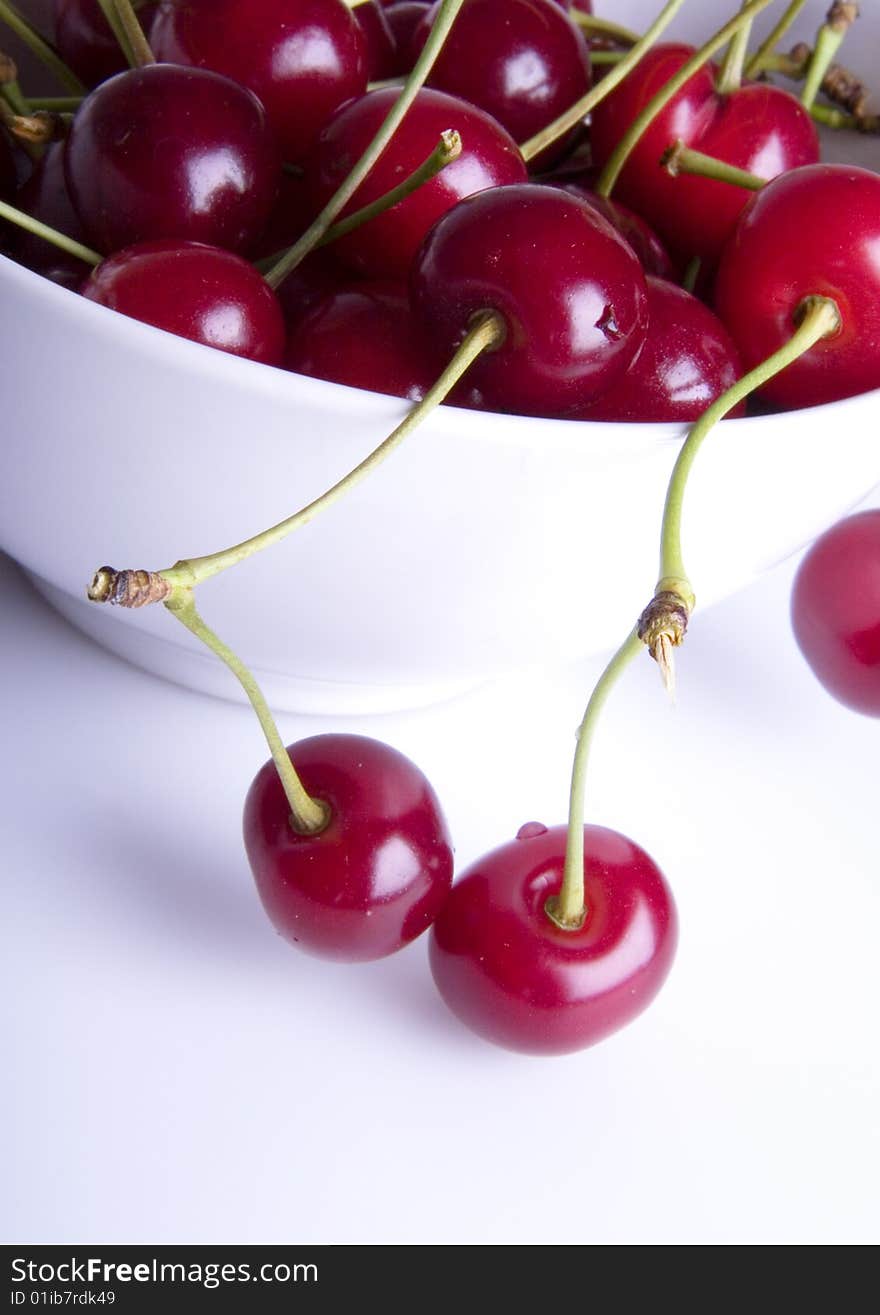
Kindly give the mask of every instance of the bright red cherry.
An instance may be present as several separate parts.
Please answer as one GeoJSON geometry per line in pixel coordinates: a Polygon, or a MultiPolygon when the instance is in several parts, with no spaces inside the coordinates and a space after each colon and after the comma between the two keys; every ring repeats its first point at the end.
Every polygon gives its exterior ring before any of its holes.
{"type": "MultiPolygon", "coordinates": [[[[588,406],[572,413],[572,418],[606,421],[642,422],[695,421],[705,409],[742,376],[742,368],[732,339],[716,315],[687,291],[665,280],[647,277],[649,325],[644,343],[624,376],[588,406]]],[[[740,417],[746,410],[743,402],[729,414],[740,417]]]]}
{"type": "Polygon", "coordinates": [[[283,317],[277,298],[258,272],[242,258],[226,250],[195,243],[159,241],[139,244],[108,257],[94,271],[82,289],[83,296],[126,315],[200,343],[265,364],[280,365],[283,356],[285,333],[283,317]]]}
{"type": "Polygon", "coordinates": [[[66,146],[65,167],[70,198],[94,247],[110,252],[143,240],[174,238],[204,242],[238,251],[253,242],[264,227],[276,195],[280,161],[262,106],[253,94],[217,72],[157,64],[121,73],[102,84],[86,98],[74,118],[66,146]]]}
{"type": "MultiPolygon", "coordinates": [[[[52,142],[36,163],[30,176],[18,192],[15,203],[22,211],[79,242],[87,243],[82,227],[71,205],[66,188],[63,164],[64,147],[62,142],[52,142]]],[[[91,266],[62,251],[58,247],[16,227],[8,243],[10,254],[21,264],[66,287],[78,289],[91,271],[91,266]]]]}
{"type": "MultiPolygon", "coordinates": [[[[767,179],[793,168],[819,160],[818,136],[810,115],[790,93],[767,84],[749,84],[724,97],[715,91],[715,68],[708,64],[695,74],[651,124],[629,157],[615,187],[615,195],[642,215],[677,253],[715,261],[751,194],[739,187],[701,177],[686,176],[672,177],[658,164],[666,149],[680,139],[688,146],[767,179]]],[[[595,108],[590,124],[595,163],[604,166],[621,137],[645,106],[695,52],[689,45],[661,44],[648,51],[634,71],[595,108]]]]}
{"type": "Polygon", "coordinates": [[[621,377],[643,342],[647,324],[647,293],[644,275],[636,255],[610,224],[583,202],[555,188],[528,184],[496,188],[466,199],[435,224],[414,265],[410,286],[414,309],[429,328],[439,350],[451,355],[476,315],[488,309],[497,312],[506,323],[506,338],[494,351],[483,354],[468,372],[467,378],[495,409],[556,416],[588,402],[621,377]]]}
{"type": "Polygon", "coordinates": [[[431,387],[441,368],[426,339],[421,325],[414,320],[405,287],[389,283],[364,283],[358,286],[343,288],[326,296],[298,320],[288,340],[285,364],[292,371],[348,385],[419,401],[431,387]]]}
{"type": "Polygon", "coordinates": [[[664,877],[647,854],[623,835],[599,826],[584,827],[586,920],[579,931],[564,931],[552,922],[545,911],[546,900],[561,889],[567,829],[531,823],[521,828],[517,839],[478,859],[456,883],[434,926],[430,941],[430,964],[436,984],[449,1009],[478,1034],[504,1047],[535,1054],[561,1054],[588,1047],[628,1023],[653,1000],[671,968],[677,940],[677,918],[673,898],[664,877]]]}
{"type": "MultiPolygon", "coordinates": [[[[497,0],[465,0],[442,50],[429,75],[427,83],[479,106],[504,125],[516,142],[524,142],[552,122],[588,91],[591,83],[589,49],[583,35],[552,0],[508,0],[500,9],[497,0]]],[[[413,37],[415,51],[422,48],[441,5],[436,3],[421,22],[413,37]]],[[[542,153],[539,164],[543,167],[565,150],[565,139],[549,153],[542,153]]]]}
{"type": "Polygon", "coordinates": [[[185,0],[163,0],[149,36],[157,59],[216,70],[249,87],[263,102],[286,160],[298,163],[310,148],[322,126],[339,105],[365,91],[368,77],[367,42],[345,0],[185,0]]]}
{"type": "Polygon", "coordinates": [[[582,200],[606,219],[624,237],[639,259],[646,272],[662,279],[673,279],[675,271],[667,250],[657,235],[643,219],[620,201],[601,196],[594,192],[587,183],[572,177],[567,177],[551,184],[582,200]]]}
{"type": "MultiPolygon", "coordinates": [[[[460,156],[407,198],[333,244],[334,255],[368,277],[405,280],[416,251],[433,223],[463,197],[500,184],[525,181],[527,174],[520,152],[509,134],[486,113],[440,91],[422,88],[387,148],[344,212],[343,216],[380,197],[417,168],[437,146],[442,131],[453,128],[460,132],[463,146],[460,156]]],[[[326,126],[307,165],[307,175],[317,210],[331,197],[374,136],[398,95],[398,88],[380,89],[343,107],[326,126]]]]}
{"type": "Polygon", "coordinates": [[[880,718],[880,509],[875,508],[850,516],[831,527],[811,547],[801,563],[793,585],[791,614],[795,637],[806,660],[823,686],[838,700],[855,711],[880,718]]]}
{"type": "Polygon", "coordinates": [[[308,793],[330,806],[329,822],[321,833],[305,836],[294,831],[289,820],[290,810],[273,762],[266,762],[252,782],[244,808],[244,842],[260,897],[276,930],[308,952],[343,961],[375,960],[398,950],[424,932],[439,913],[451,886],[453,855],[447,827],[434,792],[421,771],[399,751],[372,739],[346,733],[314,736],[288,748],[289,755],[308,793]]]}
{"type": "MultiPolygon", "coordinates": [[[[98,0],[55,0],[55,43],[63,59],[87,86],[94,86],[129,67],[117,39],[111,29],[98,0]]],[[[154,4],[145,4],[137,7],[138,20],[147,32],[158,7],[154,4]]]]}
{"type": "Polygon", "coordinates": [[[828,164],[803,167],[774,180],[753,197],[724,252],[715,285],[715,307],[735,341],[747,371],[779,348],[792,335],[799,306],[811,294],[835,300],[843,322],[838,333],[821,341],[761,388],[763,398],[781,408],[807,407],[880,387],[880,175],[857,167],[828,164]]]}

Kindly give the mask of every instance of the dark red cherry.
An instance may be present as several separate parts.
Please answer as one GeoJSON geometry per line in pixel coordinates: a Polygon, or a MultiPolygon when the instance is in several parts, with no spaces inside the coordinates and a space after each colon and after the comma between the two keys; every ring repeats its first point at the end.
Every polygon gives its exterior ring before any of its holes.
{"type": "Polygon", "coordinates": [[[414,265],[410,287],[414,306],[442,352],[450,353],[461,340],[474,317],[486,309],[498,312],[506,324],[506,337],[499,347],[478,359],[466,376],[496,409],[532,414],[557,415],[589,401],[620,378],[643,342],[647,323],[647,293],[644,275],[636,255],[610,224],[583,202],[554,188],[528,184],[497,188],[464,200],[433,227],[414,265]]]}
{"type": "Polygon", "coordinates": [[[620,201],[598,195],[587,185],[574,178],[568,177],[561,181],[551,183],[572,195],[578,197],[604,217],[624,237],[639,259],[646,272],[662,279],[673,279],[675,270],[668,252],[658,236],[642,218],[620,201]]]}
{"type": "Polygon", "coordinates": [[[761,388],[763,398],[774,406],[793,409],[832,401],[880,387],[880,175],[852,166],[826,164],[804,167],[777,178],[752,198],[725,250],[715,284],[715,307],[736,342],[746,370],[750,370],[791,338],[799,305],[811,294],[834,298],[843,321],[839,332],[817,344],[761,388]]]}
{"type": "Polygon", "coordinates": [[[398,751],[375,740],[350,734],[317,735],[289,747],[288,753],[307,791],[330,807],[330,819],[325,829],[316,835],[299,835],[290,825],[288,804],[272,760],[263,765],[249,789],[244,810],[244,843],[261,900],[271,921],[282,935],[310,953],[341,960],[360,961],[381,958],[403,947],[427,929],[446,900],[452,880],[453,855],[449,835],[436,795],[420,770],[398,751]]]}
{"type": "Polygon", "coordinates": [[[240,250],[251,244],[262,231],[276,197],[280,159],[262,107],[253,94],[217,72],[157,64],[120,73],[91,92],[75,115],[67,142],[65,166],[69,195],[92,245],[107,253],[146,239],[178,238],[240,250]]]}
{"type": "Polygon", "coordinates": [[[128,316],[208,346],[266,364],[279,365],[283,356],[285,333],[283,317],[275,295],[256,270],[242,258],[226,250],[195,243],[157,241],[137,245],[110,256],[99,265],[82,288],[83,296],[128,316]]]}
{"type": "Polygon", "coordinates": [[[288,340],[285,364],[289,370],[351,386],[415,400],[420,400],[435,381],[441,367],[428,344],[421,325],[414,320],[405,287],[389,283],[366,282],[361,285],[340,289],[323,298],[298,320],[288,340]]]}
{"type": "MultiPolygon", "coordinates": [[[[15,203],[18,208],[41,222],[75,240],[85,244],[87,240],[79,220],[70,202],[65,183],[63,158],[65,145],[61,142],[52,142],[36,163],[30,176],[18,192],[15,203]]],[[[91,270],[91,266],[61,250],[56,246],[21,229],[16,229],[9,243],[9,251],[19,263],[66,287],[78,289],[91,270]]]]}
{"type": "Polygon", "coordinates": [[[434,926],[430,941],[430,963],[436,985],[449,1008],[476,1033],[504,1047],[535,1054],[561,1054],[588,1047],[628,1023],[653,1000],[671,968],[677,940],[677,915],[667,881],[648,855],[625,836],[599,826],[584,827],[586,920],[580,931],[562,931],[545,913],[546,900],[561,889],[567,829],[531,823],[521,828],[517,839],[478,859],[456,883],[434,926]]]}
{"type": "Polygon", "coordinates": [[[415,34],[422,20],[432,7],[430,3],[419,3],[414,0],[398,0],[397,3],[390,4],[385,7],[385,14],[395,47],[393,71],[389,76],[403,76],[411,70],[417,58],[417,52],[413,44],[415,34]]]}
{"type": "MultiPolygon", "coordinates": [[[[750,84],[725,97],[715,92],[715,67],[707,65],[694,75],[648,128],[628,159],[615,188],[615,195],[642,215],[677,253],[715,261],[749,198],[749,192],[731,184],[684,175],[674,178],[658,165],[665,150],[677,140],[768,180],[786,170],[819,160],[818,136],[810,115],[790,93],[766,84],[750,84]]],[[[596,107],[590,124],[595,163],[604,165],[620,138],[655,94],[694,54],[690,46],[662,44],[648,52],[635,70],[596,107]]]]}
{"type": "Polygon", "coordinates": [[[353,10],[354,16],[363,33],[366,44],[366,53],[369,81],[380,81],[396,76],[397,44],[382,5],[376,0],[367,0],[369,2],[360,4],[353,10]]]}
{"type": "Polygon", "coordinates": [[[163,0],[149,36],[157,59],[217,70],[250,88],[263,102],[286,160],[299,163],[310,147],[324,123],[339,105],[366,90],[368,71],[366,39],[345,0],[250,0],[163,0]]]}
{"type": "Polygon", "coordinates": [[[795,636],[804,657],[825,689],[851,710],[880,718],[880,509],[875,508],[851,516],[835,524],[814,543],[802,561],[793,585],[791,614],[795,636]]]}
{"type": "MultiPolygon", "coordinates": [[[[588,406],[572,413],[572,418],[602,421],[653,422],[696,420],[708,406],[741,377],[742,370],[736,348],[719,318],[690,293],[667,281],[648,276],[648,327],[645,341],[624,376],[588,406]]],[[[745,413],[745,403],[740,403],[729,415],[738,417],[745,413]]]]}
{"type": "MultiPolygon", "coordinates": [[[[55,0],[55,43],[63,59],[87,86],[94,86],[128,67],[127,61],[98,1],[94,0],[55,0]]],[[[138,20],[147,32],[157,9],[157,4],[144,4],[137,7],[138,20]]]]}
{"type": "MultiPolygon", "coordinates": [[[[333,244],[335,256],[356,270],[371,277],[405,280],[414,254],[434,222],[464,196],[501,184],[525,181],[526,169],[517,147],[507,132],[484,112],[442,92],[423,88],[373,170],[343,212],[343,216],[386,193],[414,171],[436,147],[442,132],[453,127],[461,134],[463,148],[459,157],[403,201],[333,244]]],[[[378,90],[340,109],[323,131],[306,169],[316,207],[323,206],[344,179],[376,133],[399,92],[394,87],[378,90]]]]}
{"type": "MultiPolygon", "coordinates": [[[[500,8],[496,0],[465,0],[440,54],[429,75],[427,83],[477,105],[498,120],[520,144],[552,122],[587,92],[591,84],[589,50],[583,35],[552,0],[508,0],[500,8]]],[[[413,36],[414,49],[421,50],[441,5],[434,4],[413,36]]],[[[539,167],[545,167],[567,147],[565,139],[539,157],[539,167]]]]}

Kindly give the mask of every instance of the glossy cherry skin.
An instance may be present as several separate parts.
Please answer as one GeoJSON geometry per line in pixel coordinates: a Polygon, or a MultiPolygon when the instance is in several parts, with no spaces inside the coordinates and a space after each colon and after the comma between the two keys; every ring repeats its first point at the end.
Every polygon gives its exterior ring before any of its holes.
{"type": "Polygon", "coordinates": [[[482,355],[468,372],[468,379],[482,391],[493,409],[554,416],[589,402],[622,375],[643,342],[647,326],[647,290],[641,265],[629,246],[607,222],[587,205],[555,188],[526,184],[493,189],[462,201],[433,227],[416,261],[410,281],[414,308],[441,349],[449,354],[462,339],[474,316],[485,310],[497,311],[506,323],[506,337],[499,347],[482,355]]]}
{"type": "Polygon", "coordinates": [[[232,252],[201,244],[169,241],[142,243],[108,257],[94,271],[82,289],[83,296],[119,312],[185,338],[264,364],[279,365],[283,356],[285,333],[283,317],[277,298],[254,267],[232,252]]]}
{"type": "Polygon", "coordinates": [[[308,953],[350,962],[379,959],[405,946],[430,926],[447,898],[452,879],[453,853],[447,827],[434,791],[420,770],[397,750],[370,738],[345,733],[314,736],[287,748],[291,759],[309,794],[330,806],[330,821],[319,835],[298,835],[289,822],[289,807],[273,763],[267,762],[254,779],[245,801],[243,826],[245,847],[264,908],[278,932],[308,953]]]}
{"type": "Polygon", "coordinates": [[[385,6],[385,13],[395,46],[395,53],[392,76],[403,76],[411,70],[417,57],[417,52],[413,44],[416,33],[424,17],[432,8],[431,3],[421,3],[416,0],[399,0],[399,2],[385,6]]]}
{"type": "Polygon", "coordinates": [[[278,151],[257,97],[225,76],[207,70],[157,64],[119,74],[90,93],[74,117],[65,153],[65,171],[70,198],[93,245],[107,253],[146,239],[179,238],[240,250],[252,243],[263,229],[275,199],[280,168],[278,151]]]}
{"type": "Polygon", "coordinates": [[[834,525],[815,542],[804,557],[794,581],[791,605],[792,626],[801,652],[825,689],[851,710],[880,718],[880,509],[875,508],[850,516],[834,525]]]}
{"type": "Polygon", "coordinates": [[[377,0],[367,0],[369,2],[360,4],[353,10],[354,16],[363,33],[366,45],[366,53],[369,81],[380,81],[396,76],[397,44],[384,10],[377,0]]]}
{"type": "MultiPolygon", "coordinates": [[[[658,165],[665,150],[679,138],[687,145],[768,180],[789,169],[818,161],[818,136],[811,118],[792,94],[768,84],[749,84],[724,97],[715,92],[715,67],[706,65],[690,79],[645,132],[626,163],[615,188],[615,195],[642,215],[677,253],[716,261],[749,198],[748,191],[733,185],[691,176],[672,177],[658,165]]],[[[658,90],[687,62],[694,50],[690,46],[662,44],[649,51],[639,65],[594,111],[591,126],[594,160],[604,166],[620,138],[658,90]]]]}
{"type": "Polygon", "coordinates": [[[661,872],[645,852],[621,834],[598,826],[584,827],[586,920],[580,931],[562,931],[545,914],[546,900],[561,889],[567,829],[531,823],[521,829],[517,838],[476,861],[456,882],[430,937],[430,965],[439,992],[453,1013],[482,1037],[507,1048],[534,1054],[562,1054],[585,1048],[626,1025],[652,1001],[669,973],[677,943],[677,918],[673,897],[661,872]]]}
{"type": "Polygon", "coordinates": [[[660,238],[643,219],[623,203],[597,194],[587,185],[572,177],[551,184],[582,200],[612,224],[633,250],[646,272],[663,279],[673,279],[675,271],[672,260],[660,238]]]}
{"type": "MultiPolygon", "coordinates": [[[[692,421],[742,376],[742,368],[732,339],[717,316],[694,296],[669,281],[647,277],[649,322],[645,341],[624,376],[588,406],[572,413],[572,418],[602,421],[643,422],[692,421]]],[[[729,415],[733,417],[744,415],[745,403],[740,403],[729,415]]]]}
{"type": "MultiPolygon", "coordinates": [[[[55,43],[63,59],[85,84],[92,87],[127,68],[128,64],[97,0],[55,0],[55,43]]],[[[153,3],[139,6],[137,11],[139,22],[146,33],[149,29],[158,6],[153,3]]]]}
{"type": "MultiPolygon", "coordinates": [[[[404,200],[333,244],[336,257],[368,277],[405,280],[414,256],[431,225],[463,197],[497,185],[524,181],[527,175],[520,152],[509,134],[486,113],[440,91],[422,88],[383,155],[343,212],[343,216],[386,193],[416,169],[436,147],[443,131],[453,127],[462,134],[462,155],[404,200]]],[[[340,109],[323,131],[307,167],[307,176],[317,210],[331,197],[374,136],[399,93],[394,87],[376,91],[340,109]]]]}
{"type": "Polygon", "coordinates": [[[365,91],[368,77],[367,42],[345,0],[242,0],[164,0],[151,29],[150,40],[157,59],[217,70],[250,88],[263,103],[286,160],[298,163],[310,148],[323,124],[340,104],[365,91]]]}
{"type": "MultiPolygon", "coordinates": [[[[86,237],[70,202],[65,183],[63,162],[64,146],[63,142],[52,142],[36,163],[30,176],[20,189],[15,200],[16,206],[33,217],[79,242],[86,243],[86,237]]],[[[64,286],[78,288],[91,271],[91,266],[62,251],[56,246],[21,229],[15,229],[8,245],[10,254],[21,264],[64,286]]]]}
{"type": "MultiPolygon", "coordinates": [[[[517,143],[523,143],[554,120],[588,91],[591,84],[589,49],[583,35],[552,0],[508,0],[500,7],[496,0],[466,0],[429,75],[428,84],[480,106],[506,128],[517,143]]],[[[434,4],[413,35],[414,50],[422,49],[441,5],[434,4]]],[[[565,150],[567,138],[539,157],[539,167],[545,167],[565,150]]]]}
{"type": "Polygon", "coordinates": [[[362,285],[344,288],[323,298],[299,320],[288,340],[285,365],[293,371],[351,386],[418,401],[427,393],[441,369],[425,338],[421,325],[414,321],[405,286],[388,283],[367,282],[362,285]]]}
{"type": "Polygon", "coordinates": [[[799,305],[811,294],[834,298],[843,322],[838,334],[823,340],[761,388],[763,398],[774,406],[792,409],[831,401],[880,387],[880,175],[852,166],[827,164],[801,168],[775,180],[753,198],[725,250],[715,284],[715,307],[737,345],[746,369],[751,369],[791,338],[799,305]]]}

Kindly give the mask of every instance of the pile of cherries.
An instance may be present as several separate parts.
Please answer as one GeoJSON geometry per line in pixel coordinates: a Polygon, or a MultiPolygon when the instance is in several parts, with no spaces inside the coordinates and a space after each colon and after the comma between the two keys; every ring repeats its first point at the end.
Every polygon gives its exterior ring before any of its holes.
{"type": "MultiPolygon", "coordinates": [[[[137,9],[157,62],[128,69],[97,0],[57,0],[56,46],[88,87],[64,134],[25,168],[20,151],[0,130],[0,196],[101,256],[95,268],[34,235],[5,229],[2,241],[13,258],[95,301],[184,337],[273,366],[419,401],[481,316],[493,315],[499,334],[451,395],[455,405],[579,420],[690,421],[788,340],[811,297],[833,299],[839,326],[761,387],[761,407],[794,410],[880,388],[880,176],[864,169],[820,163],[815,123],[797,97],[763,80],[718,92],[718,68],[708,63],[691,76],[633,146],[610,198],[597,182],[638,114],[695,52],[682,44],[660,43],[595,107],[590,120],[531,150],[529,144],[592,86],[591,41],[568,10],[592,11],[582,0],[466,0],[428,80],[343,216],[381,197],[416,170],[450,128],[461,136],[461,153],[407,197],[306,258],[280,280],[271,271],[348,176],[396,100],[398,86],[367,86],[406,75],[425,44],[439,5],[371,0],[351,8],[342,0],[166,0],[137,9]],[[756,191],[659,167],[676,142],[768,182],[756,191]]],[[[561,885],[567,831],[531,823],[452,885],[452,848],[437,798],[418,769],[394,750],[359,736],[331,735],[306,740],[288,750],[304,787],[325,809],[321,829],[297,830],[273,762],[258,773],[245,806],[245,841],[261,897],[276,927],[305,949],[350,961],[388,955],[432,925],[431,970],[448,1005],[480,1033],[508,1047],[560,1053],[595,1041],[640,1012],[660,987],[675,953],[676,917],[670,890],[652,860],[627,838],[595,826],[585,827],[585,915],[581,927],[559,926],[546,911],[561,885]]],[[[797,638],[823,682],[849,705],[880,717],[880,512],[867,512],[831,530],[806,558],[794,591],[797,638]]]]}

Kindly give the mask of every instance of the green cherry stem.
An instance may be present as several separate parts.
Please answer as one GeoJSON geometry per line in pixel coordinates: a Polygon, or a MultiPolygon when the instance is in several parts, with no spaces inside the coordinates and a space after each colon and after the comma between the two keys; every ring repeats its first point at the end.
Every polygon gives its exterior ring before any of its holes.
{"type": "Polygon", "coordinates": [[[768,67],[768,62],[776,47],[795,21],[805,3],[805,0],[792,0],[764,41],[747,61],[744,72],[747,79],[754,79],[768,67]]]}
{"type": "Polygon", "coordinates": [[[710,406],[691,429],[671,473],[663,515],[660,576],[653,599],[603,671],[591,696],[578,733],[571,782],[567,846],[562,886],[558,897],[551,897],[544,906],[548,916],[561,930],[576,931],[585,920],[583,821],[588,760],[599,716],[621,673],[644,647],[655,657],[669,689],[672,677],[671,650],[682,641],[695,600],[681,554],[681,514],[686,484],[697,453],[713,426],[740,402],[822,339],[838,331],[842,320],[835,302],[827,297],[808,297],[799,306],[797,327],[787,343],[729,389],[710,406]]]}
{"type": "Polygon", "coordinates": [[[610,195],[623,167],[646,129],[693,75],[721,48],[734,37],[741,27],[747,24],[772,1],[770,0],[751,0],[695,53],[649,102],[630,126],[605,164],[595,189],[598,194],[606,197],[610,195]]]}
{"type": "Polygon", "coordinates": [[[721,95],[728,95],[738,90],[742,83],[744,66],[747,54],[752,25],[751,19],[736,34],[729,44],[720,68],[715,90],[721,95]]]}
{"type": "Polygon", "coordinates": [[[111,0],[119,26],[124,35],[130,52],[130,60],[134,67],[144,67],[157,62],[133,6],[130,0],[111,0]]]}
{"type": "Polygon", "coordinates": [[[44,224],[22,211],[0,200],[0,217],[50,243],[87,264],[94,266],[100,264],[104,257],[57,230],[44,224]]]}
{"type": "Polygon", "coordinates": [[[224,662],[240,682],[259,720],[290,807],[290,822],[294,830],[301,834],[314,834],[324,829],[328,820],[328,808],[320,801],[312,798],[305,789],[293,766],[264,696],[250,671],[231,649],[208,627],[197,610],[192,591],[176,586],[163,601],[168,611],[224,662]]]}
{"type": "Polygon", "coordinates": [[[54,112],[75,112],[82,103],[84,96],[70,96],[68,97],[28,97],[28,104],[32,110],[42,110],[54,112]]]}
{"type": "Polygon", "coordinates": [[[572,10],[569,15],[570,19],[589,36],[604,37],[625,45],[634,45],[641,39],[639,34],[615,22],[578,10],[572,10]]]}
{"type": "Polygon", "coordinates": [[[9,0],[0,0],[0,19],[57,78],[72,94],[81,95],[86,93],[86,87],[61,58],[55,49],[24,17],[9,0]]]}
{"type": "Polygon", "coordinates": [[[578,732],[571,780],[566,853],[562,886],[558,896],[550,896],[545,905],[546,914],[561,930],[576,931],[583,925],[587,912],[584,893],[584,851],[583,828],[588,761],[598,719],[610,693],[623,671],[643,649],[643,643],[635,626],[624,642],[612,657],[598,681],[590,698],[578,732]]]}
{"type": "Polygon", "coordinates": [[[443,0],[418,59],[405,81],[397,98],[375,136],[343,182],[313,222],[266,277],[272,287],[276,289],[286,276],[315,248],[376,163],[412,104],[435,62],[464,0],[443,0]]]}
{"type": "Polygon", "coordinates": [[[674,177],[684,174],[705,177],[755,191],[762,189],[766,184],[767,180],[702,152],[689,148],[679,139],[666,150],[660,160],[661,166],[674,177]]]}
{"type": "Polygon", "coordinates": [[[17,68],[13,60],[4,52],[0,50],[0,100],[15,114],[26,115],[30,113],[30,104],[25,98],[19,85],[17,68]]]}
{"type": "Polygon", "coordinates": [[[689,612],[693,606],[694,595],[684,564],[681,542],[682,513],[686,486],[695,459],[705,439],[717,422],[742,401],[795,361],[822,339],[838,332],[841,326],[840,312],[834,300],[823,296],[809,296],[801,303],[795,317],[796,327],[791,337],[783,346],[736,382],[709,407],[691,429],[680,451],[671,475],[666,498],[661,531],[660,576],[655,593],[676,594],[689,612]]]}
{"type": "Polygon", "coordinates": [[[172,567],[157,574],[174,587],[189,588],[245,560],[255,553],[280,541],[315,518],[319,513],[336,502],[381,464],[444,399],[480,353],[501,345],[506,332],[503,321],[493,312],[485,312],[476,317],[464,340],[435,384],[384,441],[380,444],[359,464],[317,498],[278,524],[230,548],[206,556],[181,560],[172,567]]]}
{"type": "MultiPolygon", "coordinates": [[[[437,174],[460,155],[462,147],[461,137],[456,130],[445,130],[441,135],[438,145],[422,163],[398,185],[372,202],[333,224],[325,233],[317,245],[323,247],[344,236],[404,199],[437,174]]],[[[281,252],[257,263],[257,268],[266,271],[265,277],[270,286],[277,287],[286,275],[276,276],[281,263],[281,252]]]]}
{"type": "Polygon", "coordinates": [[[99,5],[110,28],[129,66],[133,68],[137,66],[137,60],[125,30],[120,21],[114,0],[98,0],[99,5]]]}
{"type": "Polygon", "coordinates": [[[810,109],[821,89],[826,75],[843,40],[859,13],[858,5],[840,0],[834,0],[825,24],[818,31],[801,94],[801,103],[806,109],[810,109]]]}
{"type": "Polygon", "coordinates": [[[656,42],[682,6],[685,0],[669,0],[643,36],[636,39],[635,43],[604,78],[560,116],[520,146],[521,155],[528,162],[553,142],[567,133],[598,105],[631,71],[639,62],[647,50],[656,42]]]}

